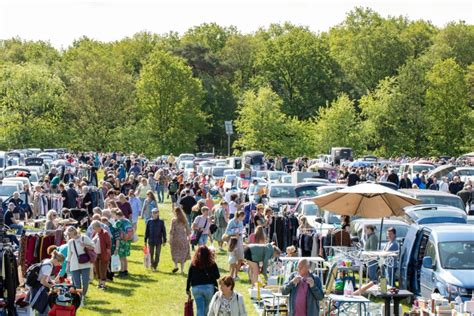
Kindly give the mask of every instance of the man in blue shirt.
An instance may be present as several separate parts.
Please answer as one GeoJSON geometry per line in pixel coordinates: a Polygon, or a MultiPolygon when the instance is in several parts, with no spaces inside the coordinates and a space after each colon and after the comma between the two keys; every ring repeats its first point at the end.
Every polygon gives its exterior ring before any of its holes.
{"type": "MultiPolygon", "coordinates": [[[[384,248],[384,251],[394,252],[398,252],[399,250],[399,245],[397,240],[396,239],[396,230],[394,227],[390,227],[387,231],[387,243],[384,248]]],[[[393,263],[386,264],[385,267],[385,276],[387,277],[388,283],[389,285],[394,286],[395,286],[395,274],[397,267],[397,258],[399,257],[390,257],[393,258],[393,263]]]]}

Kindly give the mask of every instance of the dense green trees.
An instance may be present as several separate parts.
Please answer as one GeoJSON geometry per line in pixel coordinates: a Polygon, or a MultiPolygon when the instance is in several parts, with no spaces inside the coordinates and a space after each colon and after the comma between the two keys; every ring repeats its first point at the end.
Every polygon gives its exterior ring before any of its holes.
{"type": "Polygon", "coordinates": [[[81,37],[65,50],[57,50],[46,42],[23,41],[17,38],[0,41],[0,149],[30,146],[39,147],[57,146],[78,149],[142,151],[151,154],[215,149],[219,153],[226,153],[227,139],[224,130],[224,120],[234,120],[236,129],[233,147],[236,151],[259,149],[273,155],[310,156],[325,152],[332,146],[352,146],[358,153],[371,152],[387,156],[406,154],[413,156],[446,154],[455,155],[474,148],[474,27],[461,22],[453,22],[440,29],[423,20],[411,21],[405,17],[384,17],[369,9],[357,8],[348,13],[344,21],[324,33],[314,33],[307,28],[286,23],[274,24],[250,34],[242,34],[235,28],[208,23],[193,27],[182,35],[172,32],[160,35],[144,32],[108,44],[81,37]]]}

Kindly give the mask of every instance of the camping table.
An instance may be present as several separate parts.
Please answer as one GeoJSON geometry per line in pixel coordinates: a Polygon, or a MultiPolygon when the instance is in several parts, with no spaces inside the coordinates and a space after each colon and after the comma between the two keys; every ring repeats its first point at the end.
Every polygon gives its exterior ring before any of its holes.
{"type": "Polygon", "coordinates": [[[405,290],[399,290],[398,293],[392,293],[388,291],[385,293],[381,292],[380,289],[370,289],[363,294],[377,298],[383,299],[385,303],[385,316],[390,316],[391,304],[392,298],[394,303],[394,315],[399,316],[399,309],[400,301],[413,296],[412,292],[405,290]]]}
{"type": "Polygon", "coordinates": [[[361,316],[367,314],[367,307],[370,302],[370,300],[362,296],[349,296],[330,294],[328,298],[329,298],[329,305],[331,309],[332,303],[336,303],[335,305],[337,309],[337,315],[339,315],[341,311],[347,310],[349,308],[355,305],[358,305],[358,313],[357,315],[361,316]],[[362,307],[365,310],[362,314],[362,307]]]}

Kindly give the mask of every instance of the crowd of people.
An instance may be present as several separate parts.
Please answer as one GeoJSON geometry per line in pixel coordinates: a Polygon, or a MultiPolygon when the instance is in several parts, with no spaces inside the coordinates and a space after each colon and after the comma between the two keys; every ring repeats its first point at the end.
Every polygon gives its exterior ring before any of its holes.
{"type": "MultiPolygon", "coordinates": [[[[252,203],[243,203],[237,194],[216,184],[208,175],[191,172],[186,179],[175,163],[175,159],[171,154],[166,161],[150,161],[141,155],[122,155],[112,153],[102,155],[94,154],[67,155],[68,161],[77,161],[88,168],[87,175],[79,178],[72,168],[52,169],[42,184],[34,187],[33,191],[28,193],[34,205],[42,193],[57,194],[62,197],[63,209],[59,212],[51,209],[46,216],[45,233],[54,233],[60,226],[57,220],[58,215],[77,208],[86,209],[87,215],[78,225],[64,227],[67,243],[51,251],[51,258],[44,261],[40,274],[40,285],[45,289],[53,284],[50,266],[61,266],[57,279],[70,276],[75,287],[82,289],[84,305],[90,281],[90,272],[92,267],[100,290],[107,290],[107,281],[112,281],[114,277],[127,278],[129,274],[127,259],[130,255],[132,242],[138,242],[137,228],[144,224],[145,234],[143,242],[150,254],[150,268],[154,271],[159,270],[161,247],[169,244],[173,265],[172,273],[185,274],[185,263],[191,260],[187,275],[186,293],[194,297],[198,316],[211,315],[246,315],[243,297],[233,289],[242,267],[247,266],[251,287],[257,285],[260,273],[266,278],[268,264],[284,252],[289,255],[295,252],[293,248],[280,249],[271,241],[272,209],[260,202],[262,195],[256,182],[250,183],[249,194],[252,203]],[[168,199],[172,202],[172,218],[169,228],[160,217],[160,205],[168,199]],[[215,258],[217,252],[227,252],[229,275],[221,276],[215,258]],[[120,263],[120,271],[112,272],[112,258],[118,256],[120,263]],[[95,202],[91,192],[93,187],[97,187],[101,200],[95,202]],[[97,172],[102,168],[104,172],[103,179],[99,179],[97,172]],[[214,250],[214,240],[218,246],[214,250]]],[[[472,183],[462,183],[456,175],[449,184],[445,178],[439,184],[435,176],[428,178],[424,172],[410,180],[405,172],[400,179],[390,168],[368,167],[352,168],[340,167],[337,181],[346,183],[350,186],[367,180],[392,182],[401,188],[420,188],[444,191],[459,195],[465,203],[472,203],[472,183]]],[[[283,288],[283,294],[290,294],[290,315],[317,315],[319,300],[323,297],[321,282],[317,276],[309,272],[308,260],[298,262],[298,271],[288,279],[283,288]]],[[[6,224],[21,234],[23,228],[18,222],[18,203],[11,201],[5,216],[6,224]]],[[[365,226],[367,239],[364,246],[366,250],[375,250],[378,243],[373,226],[365,226]]],[[[389,228],[387,250],[398,250],[394,230],[389,228]]],[[[311,228],[306,218],[302,216],[298,218],[299,233],[311,228]]],[[[276,159],[267,166],[274,169],[284,169],[280,159],[276,159]]],[[[298,249],[300,256],[310,257],[311,251],[303,246],[298,249]]],[[[350,224],[343,220],[340,232],[346,232],[350,224]]],[[[372,267],[369,271],[369,278],[375,279],[375,271],[372,267]]],[[[30,216],[37,217],[38,209],[34,206],[30,216]]],[[[47,312],[47,307],[40,312],[47,312]]]]}

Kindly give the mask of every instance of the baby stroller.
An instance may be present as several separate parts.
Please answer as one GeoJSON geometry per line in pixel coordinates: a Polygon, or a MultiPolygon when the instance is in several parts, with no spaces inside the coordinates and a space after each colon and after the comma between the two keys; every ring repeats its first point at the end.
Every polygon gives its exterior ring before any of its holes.
{"type": "Polygon", "coordinates": [[[48,302],[51,309],[48,313],[49,316],[74,316],[81,303],[81,297],[80,292],[73,285],[65,284],[59,284],[54,286],[48,297],[48,302]]]}

